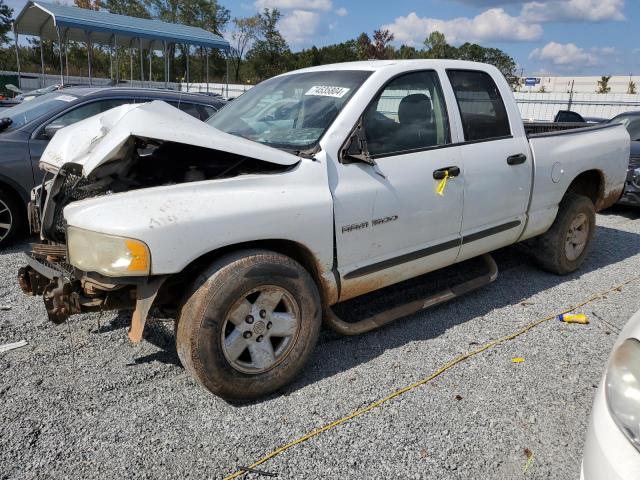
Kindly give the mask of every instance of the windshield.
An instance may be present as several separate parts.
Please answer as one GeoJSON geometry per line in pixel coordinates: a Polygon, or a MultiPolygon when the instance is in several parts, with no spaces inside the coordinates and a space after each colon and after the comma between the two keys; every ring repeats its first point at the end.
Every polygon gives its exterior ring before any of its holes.
{"type": "Polygon", "coordinates": [[[640,140],[640,115],[622,115],[613,118],[610,122],[613,123],[620,123],[627,129],[632,141],[636,141],[640,140]]]}
{"type": "Polygon", "coordinates": [[[71,102],[75,101],[78,98],[72,95],[54,92],[37,97],[32,100],[28,101],[7,109],[0,110],[0,118],[3,119],[7,118],[11,120],[8,129],[15,129],[20,127],[39,117],[55,110],[71,102]]]}
{"type": "Polygon", "coordinates": [[[323,71],[286,75],[268,80],[251,89],[227,105],[206,122],[212,126],[222,131],[281,149],[294,151],[307,150],[315,146],[340,111],[372,72],[366,71],[323,71]]]}

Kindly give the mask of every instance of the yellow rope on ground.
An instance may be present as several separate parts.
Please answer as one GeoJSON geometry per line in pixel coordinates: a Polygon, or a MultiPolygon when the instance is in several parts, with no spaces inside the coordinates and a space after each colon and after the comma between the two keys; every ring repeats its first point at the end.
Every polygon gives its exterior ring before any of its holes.
{"type": "MultiPolygon", "coordinates": [[[[464,354],[447,363],[431,375],[398,390],[374,402],[343,417],[306,434],[276,449],[250,465],[250,468],[255,468],[291,448],[368,412],[397,397],[415,389],[431,381],[456,365],[470,358],[496,346],[516,338],[547,321],[557,318],[559,315],[569,313],[602,297],[635,281],[640,280],[639,275],[607,290],[594,295],[586,300],[565,310],[533,322],[513,333],[491,341],[475,350],[464,354]]],[[[240,477],[248,472],[239,470],[223,479],[230,480],[240,477]]]]}

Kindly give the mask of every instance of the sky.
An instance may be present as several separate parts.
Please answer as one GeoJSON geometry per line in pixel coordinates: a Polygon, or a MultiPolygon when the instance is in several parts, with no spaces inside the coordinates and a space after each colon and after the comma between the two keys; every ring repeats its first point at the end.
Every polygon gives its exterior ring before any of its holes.
{"type": "MultiPolygon", "coordinates": [[[[394,34],[397,47],[404,44],[420,47],[430,32],[437,30],[443,32],[450,44],[458,45],[467,41],[501,49],[513,57],[525,75],[640,75],[640,43],[635,41],[640,24],[640,0],[393,0],[369,0],[365,2],[353,0],[217,0],[231,11],[232,17],[247,17],[264,8],[278,8],[284,14],[279,27],[293,51],[314,45],[321,46],[356,38],[362,31],[371,35],[375,29],[387,28],[394,34]]],[[[26,0],[5,0],[17,12],[24,4],[26,0]]]]}

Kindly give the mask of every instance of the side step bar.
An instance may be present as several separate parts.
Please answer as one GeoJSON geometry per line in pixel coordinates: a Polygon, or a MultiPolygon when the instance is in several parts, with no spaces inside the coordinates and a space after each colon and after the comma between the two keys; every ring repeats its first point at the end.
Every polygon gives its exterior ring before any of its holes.
{"type": "Polygon", "coordinates": [[[341,319],[332,311],[330,307],[325,310],[324,319],[327,325],[335,331],[343,335],[356,335],[368,332],[401,318],[444,302],[489,284],[497,278],[498,270],[496,263],[490,254],[484,254],[482,258],[489,270],[486,274],[446,289],[422,299],[413,301],[390,309],[353,323],[347,322],[341,319]]]}

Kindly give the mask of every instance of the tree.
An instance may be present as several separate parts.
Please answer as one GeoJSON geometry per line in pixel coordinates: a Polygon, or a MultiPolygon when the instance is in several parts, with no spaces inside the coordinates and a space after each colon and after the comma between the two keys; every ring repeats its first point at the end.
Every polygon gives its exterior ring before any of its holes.
{"type": "Polygon", "coordinates": [[[0,47],[9,42],[8,33],[11,29],[11,24],[13,12],[12,8],[5,4],[4,0],[0,0],[0,47]]]}
{"type": "Polygon", "coordinates": [[[637,94],[637,92],[636,83],[632,80],[630,78],[628,85],[627,94],[637,94]]]}
{"type": "Polygon", "coordinates": [[[101,7],[101,0],[74,0],[74,5],[80,8],[94,10],[99,10],[101,7]]]}
{"type": "Polygon", "coordinates": [[[235,75],[235,81],[239,82],[241,64],[244,59],[250,45],[255,41],[260,25],[260,17],[257,15],[251,17],[241,18],[234,18],[233,23],[235,27],[231,35],[232,44],[230,51],[230,58],[235,75]]]}
{"type": "Polygon", "coordinates": [[[288,45],[284,38],[278,30],[277,25],[282,16],[278,9],[271,9],[265,8],[263,12],[259,14],[259,22],[258,37],[250,51],[246,55],[253,68],[254,72],[258,79],[263,79],[271,77],[287,71],[287,60],[291,55],[288,45]]]}
{"type": "Polygon", "coordinates": [[[151,18],[151,17],[146,0],[106,0],[105,8],[112,13],[142,18],[151,18]]]}
{"type": "Polygon", "coordinates": [[[438,31],[434,31],[425,39],[424,44],[426,48],[426,58],[437,59],[457,58],[457,49],[449,45],[447,42],[444,34],[438,31]]]}
{"type": "Polygon", "coordinates": [[[393,58],[395,55],[395,51],[391,43],[395,36],[388,30],[375,30],[372,41],[366,33],[361,33],[357,40],[358,50],[358,56],[360,60],[377,59],[384,59],[393,58]]]}
{"type": "Polygon", "coordinates": [[[598,87],[596,91],[596,93],[603,94],[609,93],[611,91],[611,87],[607,85],[609,84],[608,83],[611,78],[611,76],[602,76],[600,80],[597,83],[598,87]]]}

